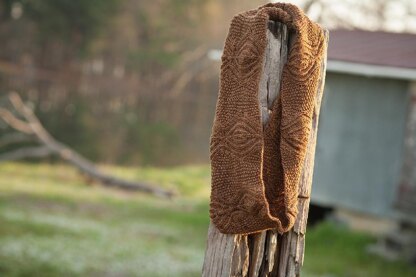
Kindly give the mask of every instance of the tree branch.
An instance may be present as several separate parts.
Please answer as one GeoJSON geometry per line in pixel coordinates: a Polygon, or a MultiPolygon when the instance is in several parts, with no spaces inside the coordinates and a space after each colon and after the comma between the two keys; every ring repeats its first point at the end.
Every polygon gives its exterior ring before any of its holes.
{"type": "Polygon", "coordinates": [[[0,162],[9,161],[13,161],[28,158],[40,158],[45,157],[51,155],[51,152],[49,148],[45,146],[37,146],[35,147],[28,147],[22,148],[2,154],[0,156],[0,162]]]}
{"type": "Polygon", "coordinates": [[[33,138],[25,134],[21,133],[10,133],[0,137],[0,148],[13,144],[21,143],[24,142],[28,142],[33,141],[33,138]]]}
{"type": "Polygon", "coordinates": [[[31,134],[32,133],[31,129],[28,124],[21,120],[16,117],[13,113],[6,109],[2,108],[0,108],[0,118],[2,118],[5,123],[16,130],[27,134],[31,134]]]}

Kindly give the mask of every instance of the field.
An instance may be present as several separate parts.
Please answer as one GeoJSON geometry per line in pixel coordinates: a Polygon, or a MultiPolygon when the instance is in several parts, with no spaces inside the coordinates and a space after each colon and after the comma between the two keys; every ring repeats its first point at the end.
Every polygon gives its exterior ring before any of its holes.
{"type": "MultiPolygon", "coordinates": [[[[204,253],[206,234],[208,224],[209,166],[190,166],[165,169],[104,167],[117,175],[137,180],[146,180],[175,190],[181,195],[172,200],[163,200],[140,194],[133,194],[89,184],[70,167],[63,165],[9,163],[0,165],[0,276],[181,276],[200,276],[204,253]]],[[[376,239],[364,233],[357,233],[330,223],[324,223],[308,230],[304,272],[304,276],[416,276],[416,269],[402,263],[391,263],[367,254],[365,248],[376,239]]]]}

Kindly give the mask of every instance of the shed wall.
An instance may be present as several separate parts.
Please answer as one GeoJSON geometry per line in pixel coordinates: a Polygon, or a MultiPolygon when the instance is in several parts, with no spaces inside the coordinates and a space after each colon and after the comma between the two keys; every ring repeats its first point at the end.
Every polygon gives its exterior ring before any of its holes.
{"type": "Polygon", "coordinates": [[[312,202],[324,205],[347,208],[358,211],[378,215],[384,215],[391,214],[401,170],[408,97],[408,82],[400,80],[385,79],[333,73],[327,73],[325,91],[320,120],[312,194],[312,202]]]}

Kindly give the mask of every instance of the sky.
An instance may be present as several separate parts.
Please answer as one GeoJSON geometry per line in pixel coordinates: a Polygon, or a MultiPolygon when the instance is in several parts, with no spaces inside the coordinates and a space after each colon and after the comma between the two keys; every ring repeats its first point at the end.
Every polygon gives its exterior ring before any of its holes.
{"type": "MultiPolygon", "coordinates": [[[[315,0],[308,14],[311,19],[316,20],[321,16],[320,22],[328,28],[334,28],[342,26],[349,28],[358,28],[370,30],[381,30],[395,32],[407,32],[416,33],[416,0],[324,0],[315,0]],[[381,13],[376,11],[381,9],[381,13]]],[[[281,1],[292,3],[302,7],[309,0],[292,0],[290,1],[281,1]]]]}

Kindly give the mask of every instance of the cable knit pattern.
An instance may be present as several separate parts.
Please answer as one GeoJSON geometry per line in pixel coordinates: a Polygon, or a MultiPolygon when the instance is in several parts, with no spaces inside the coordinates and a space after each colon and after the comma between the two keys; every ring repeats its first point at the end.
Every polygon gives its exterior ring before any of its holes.
{"type": "Polygon", "coordinates": [[[210,214],[212,221],[222,233],[248,234],[270,229],[276,229],[281,233],[288,231],[294,224],[297,214],[298,185],[302,170],[309,137],[324,48],[324,32],[318,25],[312,22],[296,6],[289,4],[273,3],[237,15],[233,18],[225,44],[221,66],[220,89],[212,131],[210,148],[211,156],[212,184],[210,214]],[[267,45],[267,24],[269,20],[279,21],[287,25],[293,39],[293,43],[289,52],[288,61],[283,70],[281,86],[279,96],[273,104],[269,121],[263,130],[258,94],[265,50],[267,45]]]}

